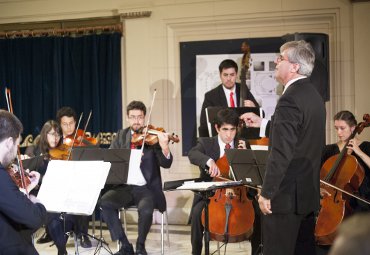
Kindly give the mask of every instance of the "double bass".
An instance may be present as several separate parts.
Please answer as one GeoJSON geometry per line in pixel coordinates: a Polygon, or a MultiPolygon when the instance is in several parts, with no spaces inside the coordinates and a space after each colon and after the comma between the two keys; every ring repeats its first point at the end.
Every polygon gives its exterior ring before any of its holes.
{"type": "Polygon", "coordinates": [[[364,122],[359,123],[339,154],[333,156],[326,160],[321,169],[320,174],[320,178],[322,185],[325,185],[325,189],[330,193],[330,196],[325,196],[321,201],[321,208],[317,220],[315,228],[315,237],[318,244],[323,245],[331,245],[333,242],[338,228],[344,218],[352,214],[352,209],[349,203],[349,199],[348,195],[367,203],[369,202],[355,195],[362,183],[365,175],[363,167],[358,162],[355,156],[347,154],[347,148],[349,140],[353,139],[356,134],[360,134],[364,128],[370,126],[370,117],[368,113],[363,116],[364,122]]]}
{"type": "MultiPolygon", "coordinates": [[[[208,207],[209,217],[209,230],[211,239],[214,240],[226,243],[231,243],[240,242],[248,239],[253,232],[254,212],[252,201],[248,199],[247,194],[248,189],[243,186],[238,187],[217,189],[214,195],[210,199],[208,207]]],[[[221,173],[221,177],[215,177],[215,181],[222,181],[229,180],[229,165],[225,154],[216,163],[221,173]]],[[[202,216],[202,224],[205,225],[205,213],[203,209],[202,216]]]]}

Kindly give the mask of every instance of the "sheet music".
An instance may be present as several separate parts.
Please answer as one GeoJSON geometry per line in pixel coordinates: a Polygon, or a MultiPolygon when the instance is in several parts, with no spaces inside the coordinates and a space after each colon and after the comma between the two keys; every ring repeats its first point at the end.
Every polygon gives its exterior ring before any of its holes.
{"type": "Polygon", "coordinates": [[[143,175],[140,167],[141,163],[142,155],[142,150],[138,149],[131,149],[129,164],[129,167],[127,180],[127,184],[138,185],[142,186],[146,184],[146,181],[143,175]]]}
{"type": "Polygon", "coordinates": [[[176,189],[185,190],[206,190],[212,188],[228,186],[235,186],[241,184],[241,182],[239,181],[222,181],[218,182],[183,182],[185,183],[176,189]]]}
{"type": "Polygon", "coordinates": [[[91,215],[95,208],[100,191],[104,186],[111,165],[109,162],[97,161],[71,161],[53,160],[50,161],[39,192],[37,197],[44,205],[49,212],[62,212],[76,214],[91,215]]]}
{"type": "Polygon", "coordinates": [[[254,150],[261,150],[268,151],[268,146],[264,145],[250,145],[251,149],[254,150]]]}

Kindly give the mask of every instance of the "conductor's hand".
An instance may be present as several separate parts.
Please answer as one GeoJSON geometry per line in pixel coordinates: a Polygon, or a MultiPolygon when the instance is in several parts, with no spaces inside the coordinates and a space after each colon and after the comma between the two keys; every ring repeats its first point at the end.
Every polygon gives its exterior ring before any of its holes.
{"type": "Polygon", "coordinates": [[[221,176],[220,175],[220,171],[214,160],[210,160],[208,167],[209,167],[208,172],[211,177],[221,176]]]}
{"type": "Polygon", "coordinates": [[[272,213],[271,208],[271,200],[269,199],[267,199],[260,195],[258,200],[259,206],[261,210],[261,212],[265,215],[271,214],[272,213]]]}
{"type": "Polygon", "coordinates": [[[28,178],[30,179],[30,183],[27,187],[27,191],[30,192],[32,190],[38,185],[40,177],[40,173],[35,171],[31,171],[28,175],[29,175],[28,178]]]}
{"type": "Polygon", "coordinates": [[[256,107],[256,106],[253,101],[249,100],[244,100],[244,107],[256,107]]]}
{"type": "Polygon", "coordinates": [[[261,126],[261,124],[262,118],[257,115],[256,114],[251,112],[247,112],[240,116],[240,120],[241,119],[245,122],[247,127],[256,127],[256,128],[261,126]]]}

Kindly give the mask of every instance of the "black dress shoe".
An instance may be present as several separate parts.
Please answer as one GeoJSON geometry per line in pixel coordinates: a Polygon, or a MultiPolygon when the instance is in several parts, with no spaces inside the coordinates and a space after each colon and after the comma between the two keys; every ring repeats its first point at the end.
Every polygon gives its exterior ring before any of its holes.
{"type": "Polygon", "coordinates": [[[139,255],[147,255],[146,248],[145,250],[145,245],[143,244],[137,244],[136,247],[136,253],[134,254],[139,255]]]}
{"type": "Polygon", "coordinates": [[[82,235],[82,237],[79,237],[81,247],[86,248],[91,248],[92,246],[92,244],[88,236],[82,235]]]}
{"type": "Polygon", "coordinates": [[[36,241],[36,243],[41,244],[51,242],[52,240],[50,236],[47,232],[43,232],[45,233],[36,241]]]}
{"type": "Polygon", "coordinates": [[[129,245],[123,245],[118,252],[113,255],[133,255],[135,254],[134,251],[132,244],[127,244],[129,245]]]}

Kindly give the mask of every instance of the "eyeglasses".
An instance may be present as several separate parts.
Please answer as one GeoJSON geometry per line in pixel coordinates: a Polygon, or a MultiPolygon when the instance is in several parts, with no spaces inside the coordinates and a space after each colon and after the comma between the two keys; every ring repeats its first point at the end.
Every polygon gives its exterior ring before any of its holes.
{"type": "Polygon", "coordinates": [[[61,136],[61,135],[55,132],[53,133],[47,133],[47,135],[54,136],[56,138],[62,137],[61,136]]]}
{"type": "Polygon", "coordinates": [[[144,120],[145,118],[145,116],[139,115],[141,116],[136,116],[130,115],[132,116],[128,116],[128,119],[133,120],[144,120]]]}
{"type": "Polygon", "coordinates": [[[283,55],[280,55],[276,58],[276,62],[280,62],[285,61],[291,62],[287,59],[285,59],[283,55]]]}

